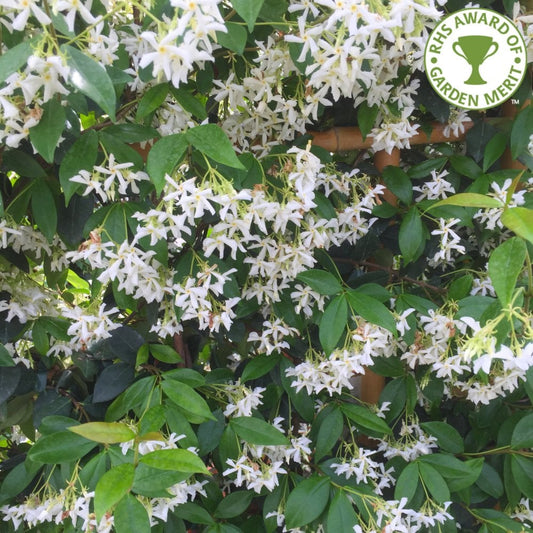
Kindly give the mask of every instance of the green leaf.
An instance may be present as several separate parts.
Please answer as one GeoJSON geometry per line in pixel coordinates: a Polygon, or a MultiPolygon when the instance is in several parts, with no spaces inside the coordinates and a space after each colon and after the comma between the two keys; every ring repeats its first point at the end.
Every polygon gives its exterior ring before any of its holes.
{"type": "Polygon", "coordinates": [[[226,22],[225,25],[228,32],[216,32],[217,41],[221,46],[230,50],[242,56],[247,40],[247,32],[245,28],[238,24],[231,22],[226,22]]]}
{"type": "Polygon", "coordinates": [[[139,461],[147,465],[157,469],[175,471],[187,473],[201,473],[210,475],[208,470],[201,458],[188,450],[180,449],[162,449],[151,452],[140,457],[139,461]]]}
{"type": "Polygon", "coordinates": [[[135,364],[137,353],[140,348],[144,343],[144,338],[139,333],[129,326],[121,326],[111,331],[110,339],[107,339],[106,343],[113,355],[123,361],[132,365],[135,364]]]}
{"type": "Polygon", "coordinates": [[[513,159],[517,159],[527,148],[529,141],[529,136],[533,130],[533,106],[527,105],[517,116],[514,121],[511,132],[510,141],[511,155],[513,159]]]}
{"type": "Polygon", "coordinates": [[[112,468],[103,475],[96,485],[94,500],[94,510],[98,523],[104,514],[122,499],[130,490],[133,484],[135,468],[133,464],[129,463],[124,463],[112,468]]]}
{"type": "Polygon", "coordinates": [[[185,134],[188,141],[192,146],[201,152],[206,156],[217,162],[230,167],[244,170],[245,168],[239,160],[229,139],[220,127],[214,124],[205,124],[189,129],[185,134]]]}
{"type": "Polygon", "coordinates": [[[164,187],[166,174],[172,176],[175,167],[179,164],[186,152],[188,145],[188,141],[184,134],[172,134],[164,137],[158,140],[153,146],[148,154],[146,168],[151,180],[155,187],[157,194],[160,194],[164,187]]]}
{"type": "Polygon", "coordinates": [[[252,32],[256,21],[265,0],[232,0],[231,5],[244,21],[247,23],[249,32],[252,32]]]}
{"type": "Polygon", "coordinates": [[[149,344],[150,351],[154,358],[162,362],[169,364],[173,364],[181,362],[182,360],[181,356],[171,347],[166,345],[158,344],[149,344]]]}
{"type": "Polygon", "coordinates": [[[225,519],[233,518],[241,515],[248,509],[253,498],[252,492],[243,490],[230,493],[219,502],[213,514],[214,518],[225,519]]]}
{"type": "Polygon", "coordinates": [[[3,344],[0,344],[0,367],[10,367],[15,366],[15,364],[12,357],[8,351],[3,344]]]}
{"type": "Polygon", "coordinates": [[[93,394],[93,401],[98,403],[108,401],[113,399],[126,389],[134,381],[134,367],[128,363],[119,362],[106,367],[100,374],[96,381],[93,394]]]}
{"type": "Polygon", "coordinates": [[[513,519],[503,512],[492,509],[483,509],[475,508],[475,515],[485,520],[488,527],[488,531],[492,533],[520,533],[524,532],[524,527],[522,523],[513,519]]]}
{"type": "Polygon", "coordinates": [[[428,210],[445,205],[452,205],[465,207],[486,208],[500,208],[504,206],[498,199],[485,195],[477,193],[459,193],[454,195],[450,196],[431,205],[428,210]]]}
{"type": "Polygon", "coordinates": [[[126,424],[115,422],[91,422],[70,427],[69,430],[89,440],[105,444],[111,444],[125,442],[129,441],[135,438],[135,433],[126,424]]]}
{"type": "Polygon", "coordinates": [[[459,454],[464,452],[464,442],[458,431],[452,426],[442,421],[434,421],[422,423],[420,425],[423,430],[429,434],[437,438],[437,442],[440,448],[448,452],[455,454],[459,454]]]}
{"type": "Polygon", "coordinates": [[[399,246],[405,262],[407,264],[417,259],[421,252],[419,251],[421,242],[424,242],[424,235],[423,226],[420,215],[416,207],[412,207],[408,212],[402,221],[399,232],[399,246]]]}
{"type": "Polygon", "coordinates": [[[279,430],[263,420],[253,417],[235,417],[230,420],[229,425],[240,438],[246,442],[252,444],[269,446],[286,445],[290,444],[289,440],[279,430]]]}
{"type": "Polygon", "coordinates": [[[199,524],[210,525],[214,523],[213,519],[206,509],[197,504],[190,502],[181,504],[175,509],[175,515],[194,524],[199,524]]]}
{"type": "Polygon", "coordinates": [[[394,166],[386,166],[382,173],[383,180],[387,188],[405,204],[408,205],[412,202],[412,185],[409,176],[401,168],[394,166]]]}
{"type": "Polygon", "coordinates": [[[450,285],[448,289],[448,298],[451,300],[460,300],[468,296],[472,287],[473,282],[473,278],[472,274],[467,274],[454,280],[450,285]]]}
{"type": "Polygon", "coordinates": [[[518,450],[524,448],[533,448],[533,412],[520,419],[514,428],[511,439],[511,445],[513,449],[518,450]]]}
{"type": "Polygon", "coordinates": [[[95,165],[98,153],[98,135],[96,131],[92,130],[88,130],[77,139],[64,156],[59,169],[59,177],[61,185],[65,195],[65,204],[68,205],[73,195],[81,186],[81,184],[70,181],[70,178],[78,174],[80,170],[92,171],[94,165],[95,165]]]}
{"type": "Polygon", "coordinates": [[[445,481],[440,473],[435,468],[428,464],[419,461],[418,467],[419,467],[420,476],[423,482],[435,501],[442,504],[443,503],[450,500],[450,491],[445,481]]]}
{"type": "Polygon", "coordinates": [[[353,531],[355,525],[359,523],[356,513],[351,502],[343,491],[338,490],[330,504],[328,511],[326,522],[326,530],[331,533],[337,533],[353,531]]]}
{"type": "Polygon", "coordinates": [[[483,458],[462,461],[449,454],[435,453],[422,456],[417,461],[427,463],[434,467],[446,480],[450,491],[455,492],[468,487],[475,483],[481,473],[483,462],[483,458]]]}
{"type": "Polygon", "coordinates": [[[488,271],[496,293],[503,307],[507,307],[511,301],[518,277],[523,268],[527,252],[526,246],[523,240],[518,237],[513,237],[504,242],[491,253],[488,264],[488,271]]]}
{"type": "Polygon", "coordinates": [[[524,495],[528,498],[533,498],[533,459],[516,454],[511,455],[511,470],[516,483],[524,495]]]}
{"type": "Polygon", "coordinates": [[[367,408],[362,406],[346,403],[341,405],[341,409],[345,416],[351,420],[357,427],[365,431],[369,431],[377,435],[381,436],[385,434],[392,434],[392,431],[385,421],[367,408]]]}
{"type": "Polygon", "coordinates": [[[323,270],[312,269],[299,273],[296,277],[297,280],[302,282],[309,286],[312,289],[322,295],[333,295],[338,293],[342,290],[342,286],[338,279],[331,273],[323,270]]]}
{"type": "Polygon", "coordinates": [[[139,103],[136,114],[136,120],[140,121],[160,107],[165,100],[169,92],[169,84],[165,82],[154,86],[147,90],[142,97],[139,103]]]}
{"type": "Polygon", "coordinates": [[[475,179],[483,175],[482,169],[469,157],[463,155],[455,154],[450,157],[450,162],[453,168],[459,173],[472,179],[475,179]]]}
{"type": "Polygon", "coordinates": [[[318,430],[316,440],[316,444],[314,458],[317,462],[330,452],[341,436],[343,429],[344,429],[342,412],[335,406],[322,421],[318,430]]]}
{"type": "Polygon", "coordinates": [[[154,468],[141,462],[136,467],[132,491],[138,494],[152,498],[165,497],[170,497],[170,492],[166,489],[189,478],[193,474],[154,468]]]}
{"type": "Polygon", "coordinates": [[[498,132],[493,136],[487,144],[484,151],[483,160],[483,172],[486,172],[492,165],[495,162],[499,159],[505,150],[507,144],[508,136],[502,132],[498,132]]]}
{"type": "Polygon", "coordinates": [[[205,400],[192,388],[183,382],[165,380],[161,385],[164,392],[170,400],[174,402],[192,423],[201,423],[210,420],[216,420],[205,400]]]}
{"type": "Polygon", "coordinates": [[[109,126],[102,130],[104,132],[109,136],[115,137],[124,143],[137,143],[160,138],[159,132],[155,129],[144,125],[132,123],[122,123],[109,126]]]}
{"type": "Polygon", "coordinates": [[[329,499],[330,484],[329,479],[315,475],[300,482],[289,495],[286,503],[285,512],[286,526],[288,529],[297,528],[308,524],[320,516],[326,507],[329,499]]]}
{"type": "Polygon", "coordinates": [[[44,179],[37,179],[32,186],[32,191],[31,202],[33,214],[36,223],[40,230],[45,236],[49,242],[52,242],[54,236],[57,228],[57,212],[54,197],[47,183],[44,179]]]}
{"type": "Polygon", "coordinates": [[[502,223],[508,228],[521,237],[528,240],[529,242],[533,243],[533,209],[529,209],[525,207],[512,207],[510,208],[506,208],[502,214],[501,219],[502,223]]]}
{"type": "Polygon", "coordinates": [[[46,177],[46,172],[34,158],[20,149],[11,149],[4,152],[2,156],[2,165],[4,169],[14,171],[22,177],[37,178],[46,177]]]}
{"type": "Polygon", "coordinates": [[[279,363],[279,356],[275,354],[270,355],[261,355],[250,360],[246,365],[243,371],[240,380],[242,384],[249,380],[256,379],[266,374],[279,363]]]}
{"type": "Polygon", "coordinates": [[[419,471],[417,463],[409,463],[403,470],[398,478],[394,493],[394,498],[398,500],[405,496],[408,500],[407,503],[408,505],[415,494],[419,483],[419,471]]]}
{"type": "Polygon", "coordinates": [[[476,483],[477,486],[486,493],[495,498],[500,498],[504,492],[504,487],[498,471],[485,461],[484,461],[481,473],[476,483]]]}
{"type": "Polygon", "coordinates": [[[364,101],[357,107],[357,122],[364,141],[367,136],[373,128],[376,121],[377,116],[379,112],[379,106],[375,105],[370,106],[364,101]]]}
{"type": "Polygon", "coordinates": [[[24,66],[27,60],[33,53],[33,45],[35,44],[36,38],[30,40],[24,41],[5,51],[0,57],[0,83],[2,83],[12,74],[17,71],[23,66],[24,66]]]}
{"type": "Polygon", "coordinates": [[[28,453],[28,457],[33,461],[37,463],[53,464],[73,461],[79,459],[91,451],[97,445],[94,441],[89,441],[83,437],[75,434],[68,430],[58,432],[43,436],[31,447],[28,453]]]}
{"type": "Polygon", "coordinates": [[[319,339],[324,350],[328,355],[333,351],[346,327],[348,316],[348,307],[346,299],[344,295],[340,294],[333,299],[326,307],[322,316],[319,326],[319,339]]]}
{"type": "Polygon", "coordinates": [[[65,121],[66,119],[65,110],[58,99],[53,98],[43,105],[43,113],[38,124],[30,129],[30,140],[37,151],[48,163],[53,163],[54,159],[54,154],[60,137],[65,127],[65,121]]]}
{"type": "Polygon", "coordinates": [[[200,121],[207,119],[207,114],[205,105],[192,94],[191,90],[188,90],[183,87],[177,88],[172,87],[171,90],[175,98],[182,108],[200,121]]]}
{"type": "Polygon", "coordinates": [[[367,321],[382,327],[386,329],[395,335],[397,334],[396,323],[392,314],[386,306],[377,299],[362,293],[357,290],[350,290],[346,293],[349,304],[357,314],[367,321]]]}
{"type": "Polygon", "coordinates": [[[114,527],[116,533],[150,533],[151,529],[150,520],[145,507],[137,498],[130,494],[126,494],[118,503],[114,511],[114,527]]]}
{"type": "Polygon", "coordinates": [[[103,66],[90,57],[84,54],[70,45],[65,44],[61,46],[62,53],[66,56],[67,64],[70,69],[69,82],[77,89],[100,106],[103,111],[108,114],[112,121],[116,121],[115,109],[116,97],[114,87],[111,79],[103,66]]]}

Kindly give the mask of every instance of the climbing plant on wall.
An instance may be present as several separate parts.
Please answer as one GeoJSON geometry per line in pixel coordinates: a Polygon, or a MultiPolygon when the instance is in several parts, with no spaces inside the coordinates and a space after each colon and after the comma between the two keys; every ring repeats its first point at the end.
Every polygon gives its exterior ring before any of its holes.
{"type": "MultiPolygon", "coordinates": [[[[516,532],[533,528],[533,425],[532,214],[533,124],[530,72],[510,102],[514,118],[505,118],[501,108],[471,112],[450,105],[436,95],[423,73],[424,44],[437,21],[465,6],[458,1],[258,0],[0,0],[0,513],[3,531],[97,532],[453,531],[516,532]],[[313,133],[340,126],[355,126],[370,147],[332,153],[313,141],[313,133]],[[411,136],[441,127],[447,142],[411,145],[411,136]],[[377,404],[362,393],[369,374],[385,379],[377,404]],[[402,163],[383,167],[372,156],[402,149],[402,163]]],[[[533,18],[530,7],[507,0],[481,3],[508,16],[523,34],[531,62],[533,18]]]]}

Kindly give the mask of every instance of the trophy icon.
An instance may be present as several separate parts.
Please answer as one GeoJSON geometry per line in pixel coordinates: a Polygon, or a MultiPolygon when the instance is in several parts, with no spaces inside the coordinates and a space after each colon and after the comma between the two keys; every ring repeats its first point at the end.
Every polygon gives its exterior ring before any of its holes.
{"type": "Polygon", "coordinates": [[[490,36],[478,35],[460,36],[457,41],[453,43],[452,48],[455,53],[467,61],[472,68],[472,73],[465,83],[471,85],[482,85],[488,83],[480,76],[479,68],[484,61],[489,57],[493,55],[497,52],[499,47],[497,42],[493,41],[490,36]]]}

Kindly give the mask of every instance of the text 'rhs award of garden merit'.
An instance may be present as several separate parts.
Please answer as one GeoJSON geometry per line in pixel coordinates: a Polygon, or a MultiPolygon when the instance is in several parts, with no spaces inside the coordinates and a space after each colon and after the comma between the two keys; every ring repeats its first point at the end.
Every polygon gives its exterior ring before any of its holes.
{"type": "Polygon", "coordinates": [[[469,8],[452,14],[441,21],[432,32],[426,45],[425,54],[425,67],[428,78],[435,91],[446,101],[461,108],[476,110],[488,109],[499,105],[510,98],[519,87],[525,75],[527,63],[526,49],[523,37],[511,20],[501,14],[491,10],[478,8],[469,8]]]}

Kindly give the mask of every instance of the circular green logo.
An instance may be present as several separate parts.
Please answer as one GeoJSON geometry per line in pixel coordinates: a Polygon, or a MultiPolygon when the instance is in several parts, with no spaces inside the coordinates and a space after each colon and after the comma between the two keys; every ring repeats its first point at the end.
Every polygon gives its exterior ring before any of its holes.
{"type": "Polygon", "coordinates": [[[492,10],[479,8],[469,8],[451,14],[441,21],[430,34],[425,49],[425,64],[426,74],[432,87],[446,101],[454,105],[465,109],[476,110],[488,109],[499,105],[511,97],[519,87],[525,75],[527,64],[527,54],[524,40],[518,29],[509,18],[492,10]]]}

